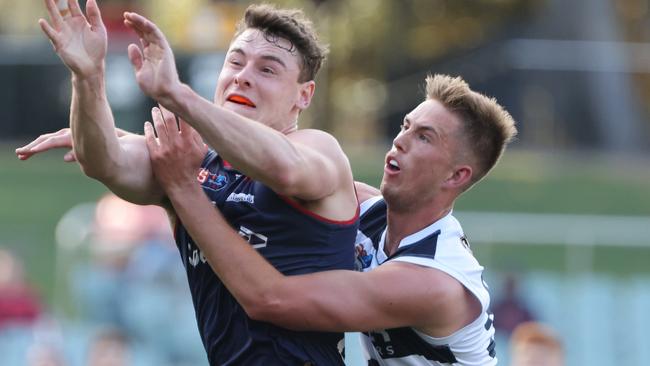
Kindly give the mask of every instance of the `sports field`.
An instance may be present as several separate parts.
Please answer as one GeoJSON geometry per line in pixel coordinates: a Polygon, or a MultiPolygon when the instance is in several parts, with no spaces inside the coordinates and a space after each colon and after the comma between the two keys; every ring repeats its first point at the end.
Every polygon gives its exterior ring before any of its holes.
{"type": "MultiPolygon", "coordinates": [[[[469,192],[457,203],[456,214],[462,222],[475,254],[486,268],[486,280],[495,285],[492,292],[496,299],[499,293],[499,275],[512,270],[522,275],[522,292],[542,320],[547,321],[566,338],[569,359],[579,363],[590,358],[590,342],[572,342],[573,339],[588,339],[596,331],[590,319],[631,308],[627,330],[646,319],[645,310],[634,312],[634,308],[647,309],[645,289],[650,278],[650,224],[643,225],[650,218],[650,172],[647,159],[578,155],[541,155],[514,149],[510,151],[487,180],[469,192]],[[564,239],[546,243],[539,234],[556,230],[549,222],[563,223],[562,220],[586,218],[603,222],[632,222],[635,231],[615,235],[619,225],[610,227],[614,234],[610,244],[589,236],[590,229],[571,235],[568,246],[564,239]],[[519,220],[512,225],[517,226],[522,243],[513,242],[512,237],[493,236],[493,240],[473,234],[485,232],[493,221],[509,217],[519,220]],[[586,245],[581,235],[599,245],[586,245]],[[595,307],[588,300],[596,297],[600,305],[595,307]],[[577,318],[571,314],[584,314],[577,318]]],[[[12,150],[23,142],[0,144],[0,247],[9,247],[24,259],[29,277],[51,306],[54,296],[55,227],[62,214],[81,202],[93,202],[106,191],[100,184],[84,177],[76,165],[62,162],[63,152],[51,152],[24,162],[16,160],[12,150]]],[[[357,179],[378,185],[383,170],[384,147],[363,150],[347,148],[357,179]]],[[[349,365],[360,365],[361,359],[356,341],[349,341],[349,365]]],[[[503,361],[507,357],[507,342],[501,341],[498,353],[503,361]]],[[[616,341],[608,344],[613,355],[620,346],[616,341]]],[[[592,364],[607,364],[608,360],[592,360],[592,364]]],[[[618,331],[614,326],[602,330],[609,333],[618,331]]]]}

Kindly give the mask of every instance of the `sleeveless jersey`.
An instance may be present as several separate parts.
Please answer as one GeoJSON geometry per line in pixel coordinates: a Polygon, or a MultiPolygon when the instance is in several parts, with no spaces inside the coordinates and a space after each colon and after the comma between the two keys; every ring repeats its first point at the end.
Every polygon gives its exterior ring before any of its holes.
{"type": "Polygon", "coordinates": [[[488,366],[497,364],[494,339],[493,316],[488,310],[490,298],[486,285],[482,278],[483,267],[474,258],[459,223],[451,213],[425,228],[403,239],[395,253],[388,258],[384,252],[387,206],[382,197],[376,197],[364,202],[361,206],[361,224],[357,236],[357,258],[356,265],[358,270],[368,271],[389,261],[407,262],[443,271],[453,277],[469,290],[481,302],[482,312],[473,322],[445,338],[434,338],[410,327],[397,328],[361,333],[361,340],[368,366],[379,365],[394,366],[399,365],[420,366],[441,365],[488,366]]]}
{"type": "MultiPolygon", "coordinates": [[[[358,226],[358,213],[351,221],[339,222],[327,220],[305,210],[286,198],[279,196],[262,183],[252,180],[234,169],[211,149],[203,162],[198,178],[205,192],[236,231],[244,238],[279,271],[286,275],[295,275],[334,269],[352,269],[354,262],[354,240],[358,226]]],[[[249,318],[243,309],[212,270],[207,261],[180,221],[176,222],[175,237],[187,274],[201,337],[211,365],[343,365],[341,353],[343,333],[311,332],[295,332],[249,318]]]]}

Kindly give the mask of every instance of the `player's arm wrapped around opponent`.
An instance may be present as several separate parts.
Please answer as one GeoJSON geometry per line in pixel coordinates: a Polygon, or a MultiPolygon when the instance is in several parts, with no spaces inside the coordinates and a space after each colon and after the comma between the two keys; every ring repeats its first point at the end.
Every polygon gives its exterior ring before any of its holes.
{"type": "Polygon", "coordinates": [[[197,166],[203,157],[205,147],[195,131],[181,120],[179,132],[174,115],[164,112],[165,119],[154,118],[158,139],[150,123],[145,126],[145,135],[155,175],[169,198],[178,216],[207,259],[209,264],[251,318],[264,321],[295,330],[319,330],[323,331],[370,330],[412,325],[421,328],[436,326],[446,318],[441,315],[454,306],[458,293],[463,294],[463,287],[441,272],[406,263],[390,263],[366,273],[338,270],[295,276],[285,276],[279,272],[235,232],[207,198],[200,185],[196,183],[197,166]]]}

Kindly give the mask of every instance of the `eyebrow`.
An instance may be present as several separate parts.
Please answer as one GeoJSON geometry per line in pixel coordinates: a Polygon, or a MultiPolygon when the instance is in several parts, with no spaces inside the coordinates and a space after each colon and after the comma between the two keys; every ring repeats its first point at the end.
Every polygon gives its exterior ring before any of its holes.
{"type": "MultiPolygon", "coordinates": [[[[434,127],[430,126],[426,126],[418,125],[417,127],[416,125],[416,130],[424,130],[424,131],[433,133],[437,138],[440,138],[441,136],[439,132],[434,127]]],[[[408,123],[410,126],[412,123],[408,116],[407,115],[404,119],[403,123],[408,123]]]]}
{"type": "MultiPolygon", "coordinates": [[[[269,54],[265,54],[260,56],[261,59],[275,62],[279,64],[284,68],[287,69],[287,67],[283,60],[282,60],[276,56],[269,54]]],[[[242,55],[243,56],[247,56],[245,52],[242,48],[236,47],[237,48],[232,48],[229,53],[238,53],[242,55]]]]}

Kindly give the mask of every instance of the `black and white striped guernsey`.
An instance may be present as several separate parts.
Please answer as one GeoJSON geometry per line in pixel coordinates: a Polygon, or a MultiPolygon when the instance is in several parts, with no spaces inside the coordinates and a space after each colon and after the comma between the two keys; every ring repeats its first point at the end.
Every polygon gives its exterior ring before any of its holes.
{"type": "Polygon", "coordinates": [[[434,338],[410,327],[396,328],[363,333],[361,339],[368,365],[405,366],[457,365],[470,366],[489,366],[497,364],[495,351],[493,317],[488,310],[490,299],[487,287],[482,278],[483,267],[479,264],[472,254],[460,224],[451,213],[423,229],[403,239],[400,243],[396,252],[388,258],[384,251],[384,243],[386,232],[386,203],[382,197],[375,197],[362,203],[361,208],[361,222],[356,241],[357,249],[357,258],[356,265],[358,270],[368,271],[390,261],[397,261],[411,263],[440,270],[455,278],[477,297],[483,307],[479,317],[467,326],[444,338],[434,338]]]}

